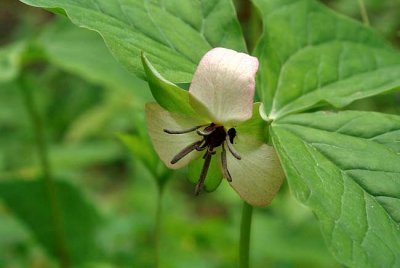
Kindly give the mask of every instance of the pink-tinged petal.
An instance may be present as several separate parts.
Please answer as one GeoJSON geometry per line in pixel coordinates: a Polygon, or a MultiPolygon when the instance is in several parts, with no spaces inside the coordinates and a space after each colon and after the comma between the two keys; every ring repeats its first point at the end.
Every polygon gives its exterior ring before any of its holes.
{"type": "Polygon", "coordinates": [[[257,58],[225,48],[214,48],[205,54],[201,60],[194,75],[189,91],[189,95],[190,103],[196,112],[218,124],[229,125],[235,125],[250,118],[252,114],[252,108],[255,86],[255,76],[259,64],[257,58]]]}
{"type": "Polygon", "coordinates": [[[195,150],[185,156],[176,163],[171,165],[171,161],[182,149],[195,142],[201,140],[201,137],[195,131],[183,134],[169,134],[164,131],[164,129],[176,131],[188,129],[197,126],[207,124],[207,122],[201,121],[201,119],[194,118],[186,115],[168,112],[156,103],[147,103],[145,109],[148,131],[153,145],[157,153],[166,166],[173,169],[177,169],[186,165],[194,159],[201,156],[201,153],[195,150]]]}

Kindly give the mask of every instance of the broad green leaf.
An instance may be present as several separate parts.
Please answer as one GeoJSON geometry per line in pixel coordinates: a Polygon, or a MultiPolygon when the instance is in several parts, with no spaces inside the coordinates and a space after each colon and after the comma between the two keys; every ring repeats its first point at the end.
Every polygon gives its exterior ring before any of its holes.
{"type": "Polygon", "coordinates": [[[103,37],[107,45],[117,59],[122,63],[132,72],[142,77],[144,73],[140,61],[140,52],[145,51],[156,68],[169,80],[176,82],[186,82],[190,81],[196,66],[203,54],[213,47],[220,46],[230,48],[241,51],[245,51],[245,45],[232,2],[228,0],[211,0],[191,1],[169,0],[165,1],[155,0],[150,1],[134,0],[111,1],[107,0],[87,1],[63,0],[20,0],[27,4],[58,11],[57,13],[65,13],[75,25],[96,31],[103,37]]]}
{"type": "MultiPolygon", "coordinates": [[[[96,234],[100,221],[100,217],[94,207],[89,203],[78,189],[71,184],[61,181],[56,182],[59,204],[62,211],[63,224],[65,233],[66,247],[69,256],[73,264],[76,264],[95,259],[99,257],[96,244],[96,234]]],[[[46,188],[43,180],[25,181],[17,180],[11,181],[2,181],[0,184],[0,198],[15,215],[25,224],[30,228],[36,238],[50,254],[57,256],[57,249],[54,230],[52,226],[51,208],[47,196],[46,188]]]]}
{"type": "Polygon", "coordinates": [[[253,0],[263,16],[264,32],[254,54],[259,58],[261,66],[258,78],[258,89],[264,104],[266,113],[272,118],[277,118],[289,114],[328,104],[337,107],[342,107],[358,99],[364,98],[388,91],[400,86],[400,54],[389,46],[381,37],[368,28],[357,22],[337,14],[313,0],[253,0]]]}
{"type": "Polygon", "coordinates": [[[99,35],[89,30],[79,28],[74,25],[65,18],[60,17],[45,28],[35,43],[42,48],[46,55],[46,59],[52,64],[86,79],[94,83],[103,85],[110,88],[128,90],[134,92],[138,102],[144,102],[151,99],[146,83],[132,75],[115,60],[110,53],[99,35]]]}
{"type": "Polygon", "coordinates": [[[396,267],[400,265],[400,152],[398,144],[400,140],[400,117],[370,112],[347,111],[338,113],[320,113],[292,115],[273,123],[272,128],[273,140],[285,171],[291,190],[300,201],[312,209],[320,222],[323,234],[332,252],[341,263],[351,267],[396,267]]]}
{"type": "Polygon", "coordinates": [[[165,109],[171,112],[180,113],[185,114],[189,116],[196,116],[196,114],[189,102],[189,95],[188,91],[180,88],[160,75],[156,69],[152,65],[149,61],[144,53],[142,53],[142,61],[144,70],[153,96],[157,103],[165,109]]]}

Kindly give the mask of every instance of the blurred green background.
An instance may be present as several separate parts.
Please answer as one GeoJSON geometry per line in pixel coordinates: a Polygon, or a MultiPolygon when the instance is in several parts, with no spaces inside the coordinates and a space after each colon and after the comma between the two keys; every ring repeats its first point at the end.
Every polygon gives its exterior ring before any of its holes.
{"type": "MultiPolygon", "coordinates": [[[[51,221],[48,214],[49,205],[43,189],[39,184],[41,173],[32,124],[16,78],[22,73],[32,91],[36,107],[44,122],[52,172],[57,181],[71,258],[81,267],[152,267],[155,263],[155,224],[158,191],[155,168],[165,172],[155,157],[148,140],[143,117],[143,105],[152,99],[146,83],[129,74],[111,56],[98,34],[76,27],[64,17],[26,6],[15,0],[1,0],[0,5],[0,267],[57,267],[54,242],[51,237],[51,221]],[[120,137],[122,133],[129,134],[121,137],[130,145],[125,147],[120,137]]],[[[234,267],[237,262],[241,201],[224,181],[215,193],[194,197],[193,186],[186,181],[186,169],[170,174],[162,199],[162,218],[160,228],[160,267],[234,267]]],[[[251,259],[252,267],[340,267],[327,250],[319,230],[318,223],[309,210],[294,201],[286,184],[270,207],[255,209],[252,232],[251,259]]],[[[365,0],[372,27],[396,47],[400,47],[400,2],[396,0],[365,0]]],[[[247,1],[236,1],[237,11],[250,48],[254,45],[260,33],[260,22],[256,12],[247,1]]],[[[400,95],[388,94],[354,103],[347,109],[371,110],[400,114],[400,95]]],[[[342,14],[361,20],[358,0],[322,1],[342,14]]]]}

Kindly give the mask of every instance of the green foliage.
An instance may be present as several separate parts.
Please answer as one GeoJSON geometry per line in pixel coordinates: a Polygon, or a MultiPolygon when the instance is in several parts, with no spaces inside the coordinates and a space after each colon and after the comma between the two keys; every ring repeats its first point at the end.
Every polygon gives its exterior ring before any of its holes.
{"type": "Polygon", "coordinates": [[[396,267],[400,262],[400,233],[398,228],[400,205],[400,170],[399,166],[400,160],[398,141],[400,125],[400,117],[374,113],[348,111],[339,113],[322,113],[293,115],[273,124],[273,139],[285,168],[291,188],[300,201],[312,208],[319,220],[325,237],[336,257],[349,266],[375,267],[379,266],[396,267]]]}
{"type": "MultiPolygon", "coordinates": [[[[77,264],[98,257],[98,248],[95,241],[97,229],[100,222],[100,218],[95,208],[89,203],[85,199],[80,191],[72,185],[63,181],[59,181],[56,183],[62,215],[61,215],[65,232],[67,251],[71,259],[71,263],[77,264]]],[[[43,179],[31,181],[16,180],[10,181],[4,181],[0,183],[0,196],[5,203],[13,212],[19,218],[30,227],[36,237],[42,244],[50,254],[57,256],[56,249],[55,231],[52,227],[53,225],[51,213],[51,207],[45,185],[43,179]]]]}
{"type": "Polygon", "coordinates": [[[258,79],[258,89],[264,103],[266,113],[274,119],[289,114],[328,104],[337,107],[343,107],[356,100],[389,91],[400,86],[400,80],[398,74],[400,70],[400,54],[393,49],[379,36],[370,29],[357,22],[348,19],[333,12],[320,4],[310,0],[274,0],[270,1],[262,0],[254,0],[262,14],[264,26],[264,32],[255,51],[255,55],[260,59],[261,69],[258,79]]]}
{"type": "Polygon", "coordinates": [[[30,5],[59,10],[63,10],[74,24],[99,32],[104,39],[107,45],[115,56],[123,64],[133,73],[143,77],[143,72],[140,60],[140,52],[144,51],[155,66],[167,79],[176,82],[189,82],[197,64],[203,54],[213,47],[218,46],[227,47],[245,52],[244,41],[241,34],[240,27],[236,19],[233,5],[229,0],[217,1],[212,0],[200,1],[187,1],[183,2],[178,0],[144,2],[138,0],[121,2],[104,0],[95,2],[83,1],[24,0],[23,2],[30,5]]]}
{"type": "Polygon", "coordinates": [[[52,65],[57,66],[71,73],[78,75],[88,81],[106,86],[115,90],[131,90],[137,87],[135,94],[141,103],[150,99],[146,84],[128,72],[112,57],[100,36],[93,32],[73,26],[66,18],[60,17],[44,29],[35,41],[36,45],[42,48],[45,53],[46,58],[52,65]]]}
{"type": "Polygon", "coordinates": [[[284,117],[289,114],[328,104],[341,108],[355,100],[389,91],[399,86],[400,55],[368,28],[335,14],[321,5],[311,1],[255,1],[264,16],[264,33],[255,52],[261,58],[262,70],[259,77],[260,90],[267,114],[276,121],[271,126],[274,144],[278,152],[290,186],[298,199],[313,210],[320,222],[324,236],[331,250],[341,263],[353,267],[398,266],[400,261],[400,234],[398,226],[399,192],[393,189],[399,188],[399,157],[396,143],[398,138],[399,118],[382,114],[357,112],[303,114],[284,117]]]}
{"type": "MultiPolygon", "coordinates": [[[[350,267],[396,267],[400,265],[400,220],[399,117],[371,112],[322,112],[298,114],[323,107],[341,108],[357,100],[399,89],[400,55],[371,29],[333,12],[319,3],[309,0],[253,0],[262,18],[263,33],[254,52],[261,64],[258,74],[257,89],[267,114],[273,121],[270,127],[273,143],[280,157],[291,192],[316,215],[329,248],[339,262],[350,267]]],[[[102,240],[108,261],[123,266],[149,266],[152,253],[150,243],[154,199],[145,172],[134,162],[132,184],[118,180],[123,176],[119,170],[107,175],[107,168],[127,163],[117,144],[108,141],[114,132],[128,131],[132,134],[119,136],[148,170],[157,170],[152,175],[168,174],[159,164],[142,132],[146,127],[132,113],[142,116],[141,106],[150,99],[148,88],[123,69],[110,55],[97,34],[71,27],[66,21],[59,21],[44,30],[34,42],[44,59],[53,64],[37,77],[37,87],[46,90],[38,93],[41,107],[54,130],[51,134],[53,164],[57,171],[69,175],[82,174],[86,180],[78,185],[91,186],[101,202],[95,206],[114,209],[102,240]],[[54,88],[67,89],[70,94],[50,94],[54,88]],[[117,189],[111,188],[107,177],[112,177],[117,189]],[[82,82],[71,73],[91,82],[82,82]]],[[[112,53],[130,72],[143,78],[146,71],[151,85],[159,83],[165,91],[152,91],[155,98],[171,109],[183,109],[164,97],[178,96],[186,98],[186,91],[162,83],[162,77],[175,82],[189,82],[201,56],[212,47],[220,46],[246,51],[240,29],[232,3],[228,0],[212,1],[149,1],[127,0],[120,1],[22,0],[27,4],[43,7],[66,16],[77,25],[100,33],[112,53]],[[139,55],[142,50],[149,59],[143,71],[139,55]],[[152,71],[150,61],[161,74],[152,71]]],[[[199,198],[196,207],[181,191],[184,183],[166,193],[165,237],[162,242],[167,249],[161,255],[166,267],[186,267],[195,263],[200,267],[231,267],[235,260],[235,253],[238,201],[222,183],[209,202],[199,198]]],[[[291,265],[298,267],[325,267],[336,265],[326,252],[311,213],[289,199],[280,193],[272,206],[255,214],[254,265],[291,265]]],[[[20,174],[30,178],[38,173],[38,167],[34,160],[12,160],[27,152],[32,145],[24,120],[12,89],[2,85],[0,115],[2,133],[0,163],[1,175],[20,174]],[[12,112],[5,110],[12,106],[12,112]]],[[[0,194],[9,209],[17,215],[50,252],[54,252],[53,241],[47,236],[41,223],[49,219],[46,200],[38,181],[22,181],[0,182],[0,194]],[[31,196],[41,194],[33,203],[31,196]]],[[[93,241],[96,210],[84,200],[78,190],[69,184],[59,182],[58,187],[67,189],[61,196],[71,241],[84,240],[82,248],[71,249],[77,262],[90,260],[97,252],[93,241]],[[83,224],[90,232],[81,235],[76,224],[83,224]],[[90,219],[80,222],[75,213],[79,213],[90,219]]],[[[0,50],[0,81],[9,81],[16,77],[25,59],[25,52],[18,42],[0,50]]],[[[26,236],[17,235],[13,239],[25,242],[26,236]]],[[[396,110],[397,101],[392,97],[392,111],[396,110]]]]}

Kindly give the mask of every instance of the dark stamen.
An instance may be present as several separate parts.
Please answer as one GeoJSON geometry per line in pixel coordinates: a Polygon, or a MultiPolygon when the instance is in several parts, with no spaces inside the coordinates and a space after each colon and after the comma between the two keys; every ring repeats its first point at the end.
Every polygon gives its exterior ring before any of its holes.
{"type": "Polygon", "coordinates": [[[226,143],[228,148],[231,153],[236,159],[241,160],[241,156],[239,154],[235,149],[232,144],[229,136],[228,134],[226,138],[226,143]]]}
{"type": "Polygon", "coordinates": [[[201,126],[197,126],[184,130],[173,130],[163,129],[163,131],[169,134],[183,134],[195,131],[196,130],[203,126],[204,125],[199,125],[201,126]]]}
{"type": "Polygon", "coordinates": [[[222,145],[221,160],[223,173],[224,177],[229,181],[227,182],[232,182],[232,178],[229,171],[227,167],[226,151],[223,143],[222,145]]]}
{"type": "Polygon", "coordinates": [[[175,164],[176,163],[185,156],[194,150],[199,147],[199,145],[204,141],[197,141],[187,146],[183,149],[176,155],[173,158],[170,162],[171,164],[175,164]]]}
{"type": "Polygon", "coordinates": [[[207,175],[208,170],[210,165],[212,154],[208,151],[207,151],[203,158],[205,159],[201,172],[200,176],[195,188],[195,195],[197,196],[200,192],[202,189],[204,185],[205,179],[207,175]]]}
{"type": "Polygon", "coordinates": [[[222,167],[223,176],[230,182],[232,182],[232,178],[228,169],[227,158],[227,150],[225,147],[225,143],[229,150],[229,151],[236,159],[241,160],[241,157],[235,149],[233,145],[236,134],[237,134],[235,128],[230,128],[227,132],[223,126],[219,126],[213,123],[212,124],[196,126],[189,129],[177,131],[164,129],[164,132],[171,134],[182,134],[194,131],[203,138],[199,141],[197,141],[187,146],[176,155],[170,162],[172,164],[176,163],[191,152],[195,150],[200,151],[206,150],[205,154],[203,155],[204,163],[197,183],[195,189],[195,195],[199,194],[203,188],[207,175],[212,157],[216,153],[215,149],[222,145],[222,150],[220,156],[222,167]]]}
{"type": "Polygon", "coordinates": [[[230,128],[227,133],[229,137],[229,139],[232,144],[234,143],[234,139],[236,136],[236,129],[234,128],[230,128]]]}

